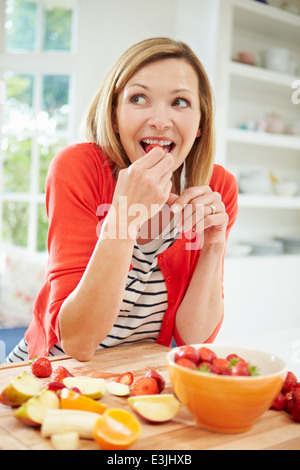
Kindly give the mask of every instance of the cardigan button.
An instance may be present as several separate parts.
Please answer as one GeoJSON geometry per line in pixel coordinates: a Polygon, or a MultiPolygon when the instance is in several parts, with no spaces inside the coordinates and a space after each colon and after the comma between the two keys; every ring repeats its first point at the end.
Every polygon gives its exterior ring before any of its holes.
{"type": "Polygon", "coordinates": [[[169,282],[172,280],[172,276],[167,276],[166,281],[169,282]]]}
{"type": "Polygon", "coordinates": [[[175,299],[173,298],[171,298],[170,301],[171,304],[174,304],[175,303],[175,299]]]}

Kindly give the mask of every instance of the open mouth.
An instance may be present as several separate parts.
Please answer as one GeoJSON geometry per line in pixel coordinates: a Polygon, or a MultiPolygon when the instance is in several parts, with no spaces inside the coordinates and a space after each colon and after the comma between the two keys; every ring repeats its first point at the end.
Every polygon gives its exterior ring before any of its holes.
{"type": "Polygon", "coordinates": [[[173,142],[169,140],[165,140],[159,139],[161,140],[155,139],[143,139],[140,143],[145,153],[147,153],[147,149],[149,146],[150,145],[158,145],[164,148],[164,149],[167,153],[171,153],[175,146],[174,142],[173,142]]]}

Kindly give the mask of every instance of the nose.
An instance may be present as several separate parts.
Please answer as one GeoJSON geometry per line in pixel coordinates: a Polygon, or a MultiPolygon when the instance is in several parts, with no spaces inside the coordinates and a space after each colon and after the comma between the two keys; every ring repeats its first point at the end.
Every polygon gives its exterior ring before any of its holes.
{"type": "Polygon", "coordinates": [[[170,112],[167,107],[164,103],[161,103],[151,107],[151,112],[148,120],[148,124],[149,124],[151,128],[159,130],[164,130],[169,128],[173,126],[172,118],[171,117],[170,112]]]}

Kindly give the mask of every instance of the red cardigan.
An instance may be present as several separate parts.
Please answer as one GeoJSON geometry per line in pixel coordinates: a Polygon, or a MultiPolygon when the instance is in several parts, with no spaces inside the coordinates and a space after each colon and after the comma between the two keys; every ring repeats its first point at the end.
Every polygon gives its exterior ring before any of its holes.
{"type": "MultiPolygon", "coordinates": [[[[114,193],[115,183],[112,168],[96,145],[89,143],[82,143],[68,147],[60,152],[51,162],[46,183],[46,205],[49,222],[48,245],[49,256],[46,280],[35,301],[32,321],[25,334],[29,357],[48,355],[50,349],[59,339],[59,311],[63,302],[79,283],[97,242],[97,227],[99,220],[97,213],[98,206],[105,203],[110,204],[114,193]]],[[[170,346],[173,336],[178,345],[183,343],[175,328],[176,311],[185,293],[200,254],[200,250],[186,250],[186,243],[190,241],[182,236],[165,252],[158,256],[158,262],[165,279],[168,293],[168,308],[165,313],[160,333],[157,339],[158,343],[170,346]]],[[[235,178],[221,166],[215,165],[210,184],[211,188],[221,194],[229,217],[227,237],[237,214],[237,184],[235,178]]],[[[220,328],[221,322],[207,342],[212,342],[220,328]]]]}

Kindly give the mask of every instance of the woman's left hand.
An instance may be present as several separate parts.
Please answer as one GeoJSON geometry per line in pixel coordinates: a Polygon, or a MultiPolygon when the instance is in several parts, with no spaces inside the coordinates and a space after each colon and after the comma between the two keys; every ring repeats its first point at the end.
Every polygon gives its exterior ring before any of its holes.
{"type": "Polygon", "coordinates": [[[206,246],[220,244],[225,244],[226,238],[226,230],[228,222],[228,216],[225,210],[225,206],[222,201],[221,195],[217,192],[215,192],[208,186],[188,187],[179,197],[171,193],[168,203],[175,214],[180,214],[177,227],[182,232],[187,232],[192,230],[200,235],[201,247],[206,246]]]}

